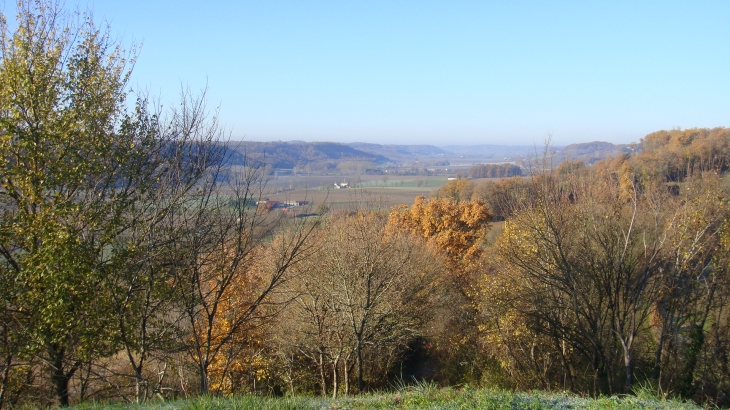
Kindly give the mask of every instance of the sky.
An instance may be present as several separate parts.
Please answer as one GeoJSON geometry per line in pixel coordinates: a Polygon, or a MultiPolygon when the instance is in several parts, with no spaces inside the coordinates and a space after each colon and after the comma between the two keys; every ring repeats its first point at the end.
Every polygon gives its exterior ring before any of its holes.
{"type": "MultiPolygon", "coordinates": [[[[207,88],[208,107],[215,112],[234,140],[264,141],[289,140],[449,145],[462,144],[540,145],[549,134],[556,145],[600,140],[618,143],[638,142],[644,135],[661,129],[730,126],[730,1],[520,1],[347,1],[268,1],[65,0],[66,9],[93,10],[95,21],[107,21],[123,46],[141,45],[131,84],[133,90],[147,90],[168,106],[176,103],[182,87],[198,92],[207,88]]],[[[6,0],[5,14],[15,14],[12,0],[6,0]]]]}

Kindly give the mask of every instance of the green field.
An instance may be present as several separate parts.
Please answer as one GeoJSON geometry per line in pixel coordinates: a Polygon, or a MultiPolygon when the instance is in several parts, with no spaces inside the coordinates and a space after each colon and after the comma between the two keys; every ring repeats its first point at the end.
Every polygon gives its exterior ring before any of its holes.
{"type": "Polygon", "coordinates": [[[592,399],[564,393],[522,392],[465,388],[460,389],[444,388],[439,389],[432,385],[425,383],[414,386],[405,386],[388,393],[341,397],[336,399],[300,396],[277,398],[244,395],[231,398],[207,397],[167,402],[158,401],[137,405],[120,405],[86,404],[78,407],[85,409],[132,409],[149,410],[178,409],[182,410],[213,409],[380,409],[700,409],[695,404],[671,400],[660,400],[643,394],[606,397],[592,399]]]}

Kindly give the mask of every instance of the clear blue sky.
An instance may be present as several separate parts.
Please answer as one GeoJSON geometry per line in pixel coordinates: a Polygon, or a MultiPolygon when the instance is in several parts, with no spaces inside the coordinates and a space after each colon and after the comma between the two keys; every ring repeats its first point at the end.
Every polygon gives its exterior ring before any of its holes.
{"type": "MultiPolygon", "coordinates": [[[[174,101],[183,83],[196,90],[208,86],[209,106],[219,106],[221,122],[230,130],[233,139],[396,143],[465,144],[539,144],[549,132],[556,144],[593,141],[632,142],[658,129],[730,126],[730,1],[440,1],[224,1],[220,2],[143,0],[103,1],[66,0],[66,8],[94,9],[95,20],[106,19],[124,44],[143,43],[132,81],[135,88],[146,88],[166,102],[174,101]]],[[[5,11],[14,15],[14,6],[5,4],[5,11]]]]}

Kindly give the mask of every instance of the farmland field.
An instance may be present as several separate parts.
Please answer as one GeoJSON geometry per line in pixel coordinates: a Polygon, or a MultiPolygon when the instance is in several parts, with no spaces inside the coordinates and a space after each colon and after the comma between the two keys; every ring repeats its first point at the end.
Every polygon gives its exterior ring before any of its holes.
{"type": "MultiPolygon", "coordinates": [[[[413,203],[416,197],[421,195],[429,197],[431,193],[444,185],[449,179],[445,176],[385,176],[365,175],[360,177],[346,176],[316,176],[278,177],[271,180],[268,184],[268,199],[281,202],[292,201],[305,201],[314,205],[325,203],[332,209],[346,209],[356,206],[365,205],[369,208],[387,208],[403,204],[409,205],[413,203]],[[350,187],[346,189],[336,189],[335,184],[347,183],[350,187]]],[[[502,178],[482,178],[471,180],[477,184],[487,181],[497,181],[502,178]]]]}
{"type": "Polygon", "coordinates": [[[269,184],[270,193],[268,199],[282,202],[289,201],[305,201],[315,205],[325,203],[332,209],[346,209],[356,206],[364,205],[369,208],[387,208],[402,204],[412,204],[418,195],[429,196],[432,191],[442,186],[447,182],[447,178],[442,176],[432,177],[402,177],[362,176],[358,178],[347,176],[308,176],[306,177],[291,177],[274,179],[269,184]],[[348,183],[351,187],[346,189],[335,189],[335,183],[340,184],[344,182],[348,183]]]}

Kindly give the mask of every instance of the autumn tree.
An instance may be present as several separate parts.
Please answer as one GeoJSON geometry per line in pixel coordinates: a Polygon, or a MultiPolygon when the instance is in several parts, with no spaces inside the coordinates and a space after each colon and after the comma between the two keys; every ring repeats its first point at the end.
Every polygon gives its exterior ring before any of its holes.
{"type": "Polygon", "coordinates": [[[497,332],[508,316],[521,315],[521,325],[546,341],[545,350],[555,352],[560,359],[563,376],[572,384],[579,363],[590,364],[593,370],[591,389],[596,392],[629,391],[633,385],[638,341],[648,325],[649,318],[659,297],[669,229],[672,225],[672,207],[666,206],[668,197],[666,191],[640,191],[627,172],[618,173],[553,175],[549,173],[532,177],[531,186],[535,200],[526,202],[506,221],[504,233],[496,243],[505,278],[512,284],[506,288],[491,288],[489,298],[503,301],[511,306],[502,313],[502,319],[493,318],[492,325],[497,332]],[[615,381],[619,366],[623,367],[622,388],[615,381]],[[616,357],[612,346],[620,346],[622,354],[616,357]]]}
{"type": "MultiPolygon", "coordinates": [[[[533,325],[532,329],[555,340],[555,346],[565,343],[591,363],[595,373],[593,385],[599,391],[610,391],[615,387],[610,383],[613,363],[611,346],[618,343],[623,349],[626,390],[633,384],[634,348],[637,337],[648,316],[657,292],[657,283],[654,277],[659,260],[658,255],[663,245],[661,232],[654,229],[654,210],[646,203],[640,204],[635,197],[626,203],[610,199],[621,196],[605,192],[616,192],[618,188],[603,184],[598,192],[581,191],[578,196],[584,199],[574,204],[559,193],[556,184],[536,188],[543,190],[536,207],[528,207],[506,222],[504,233],[497,242],[501,258],[509,272],[524,281],[511,289],[515,300],[529,301],[521,311],[533,325]]],[[[570,378],[570,367],[567,362],[564,370],[570,378]]]]}
{"type": "Polygon", "coordinates": [[[458,202],[450,198],[437,198],[429,200],[419,196],[411,207],[400,206],[393,209],[390,214],[387,229],[391,231],[408,233],[426,241],[430,247],[447,259],[447,274],[442,277],[442,294],[445,310],[439,313],[439,325],[440,331],[430,335],[435,345],[432,353],[439,357],[443,366],[442,377],[449,382],[463,382],[465,377],[473,378],[479,353],[473,348],[477,337],[477,325],[476,282],[482,261],[486,235],[490,228],[491,215],[485,203],[479,200],[462,201],[458,202]]]}
{"type": "MultiPolygon", "coordinates": [[[[728,209],[726,185],[715,174],[692,178],[676,199],[678,203],[667,230],[667,254],[660,273],[660,295],[655,304],[652,319],[657,340],[657,345],[654,358],[653,378],[664,385],[676,385],[679,393],[687,397],[693,396],[695,385],[695,372],[710,334],[719,337],[726,325],[721,312],[726,308],[728,291],[726,246],[728,209]]],[[[713,357],[713,363],[728,363],[723,357],[713,357]]]]}
{"type": "MultiPolygon", "coordinates": [[[[286,216],[279,212],[260,213],[254,204],[263,198],[266,191],[266,177],[263,165],[250,161],[244,171],[229,176],[223,167],[209,174],[198,186],[194,203],[180,211],[181,235],[175,239],[175,246],[179,248],[180,266],[174,271],[181,283],[179,290],[180,309],[184,312],[186,326],[189,330],[186,350],[197,367],[201,393],[206,394],[210,390],[211,370],[217,371],[215,363],[221,363],[222,355],[232,344],[243,343],[250,328],[268,319],[269,315],[276,313],[266,309],[272,295],[286,280],[290,267],[309,252],[308,238],[318,224],[318,219],[294,219],[280,232],[286,216]]],[[[224,372],[216,378],[225,378],[224,372]]]]}
{"type": "Polygon", "coordinates": [[[518,177],[514,177],[500,180],[499,182],[486,181],[479,184],[474,188],[472,199],[479,200],[487,204],[494,220],[501,220],[512,215],[513,211],[526,201],[531,201],[533,196],[532,192],[529,188],[529,184],[522,178],[518,177]]]}
{"type": "Polygon", "coordinates": [[[468,174],[470,178],[500,178],[518,176],[522,175],[522,169],[518,165],[506,163],[504,164],[489,164],[477,165],[469,169],[468,174]]]}
{"type": "Polygon", "coordinates": [[[344,378],[345,392],[349,390],[350,370],[354,371],[358,392],[365,392],[368,370],[379,364],[381,375],[407,346],[408,342],[423,332],[430,315],[429,307],[440,264],[419,242],[397,232],[384,232],[388,216],[380,212],[356,211],[351,214],[342,214],[332,217],[320,233],[321,246],[313,257],[297,265],[298,273],[289,286],[298,295],[287,311],[285,329],[291,330],[293,347],[310,359],[318,371],[323,395],[328,389],[328,379],[334,396],[338,392],[340,383],[344,378]]]}
{"type": "Polygon", "coordinates": [[[340,221],[331,227],[329,243],[333,245],[333,256],[327,264],[340,288],[336,295],[338,304],[351,333],[356,364],[356,375],[359,392],[364,391],[364,352],[371,346],[375,348],[403,347],[408,340],[415,336],[429,313],[422,308],[428,304],[429,293],[439,266],[427,254],[421,252],[417,245],[402,236],[382,233],[386,220],[384,215],[361,212],[354,216],[340,221]]]}
{"type": "Polygon", "coordinates": [[[462,178],[449,181],[432,195],[437,198],[448,198],[458,202],[459,201],[469,201],[472,197],[475,187],[475,183],[465,178],[462,178]]]}
{"type": "Polygon", "coordinates": [[[439,198],[428,200],[420,195],[410,207],[403,205],[396,208],[390,213],[388,230],[408,232],[424,238],[430,243],[445,254],[449,260],[455,263],[466,263],[478,257],[482,253],[481,242],[489,228],[491,217],[487,207],[482,201],[476,200],[465,202],[458,202],[450,198],[439,198]]]}
{"type": "MultiPolygon", "coordinates": [[[[340,379],[344,379],[345,394],[349,393],[350,371],[354,363],[352,359],[354,351],[350,328],[335,297],[340,285],[335,279],[332,271],[322,269],[320,257],[326,257],[329,246],[324,243],[327,233],[324,229],[317,232],[318,241],[322,247],[315,253],[315,257],[304,260],[294,266],[294,275],[286,286],[287,290],[283,297],[291,297],[292,301],[279,319],[275,333],[279,350],[288,356],[304,358],[315,367],[322,396],[328,395],[328,381],[330,381],[333,398],[338,395],[340,379]]],[[[293,380],[289,377],[290,391],[294,391],[293,380]]]]}
{"type": "Polygon", "coordinates": [[[559,176],[565,176],[581,172],[585,172],[587,167],[582,161],[578,160],[567,160],[560,163],[556,171],[559,176]]]}
{"type": "Polygon", "coordinates": [[[727,170],[730,159],[727,154],[730,147],[730,129],[723,127],[710,129],[702,128],[678,129],[667,131],[663,130],[652,133],[644,137],[641,142],[641,150],[632,162],[635,167],[644,175],[656,178],[663,178],[669,181],[680,181],[691,174],[711,171],[720,172],[727,170]]]}
{"type": "MultiPolygon", "coordinates": [[[[651,378],[658,391],[716,403],[725,401],[728,379],[720,375],[730,362],[724,345],[728,342],[726,261],[727,180],[719,166],[707,172],[693,165],[687,172],[671,175],[676,158],[653,156],[652,173],[645,173],[646,160],[626,154],[586,168],[568,162],[552,171],[548,167],[525,179],[505,196],[509,205],[503,232],[497,239],[494,250],[498,259],[485,263],[481,288],[482,344],[493,359],[489,372],[501,385],[523,387],[535,385],[595,393],[630,392],[637,379],[651,378]]],[[[688,133],[660,133],[648,139],[661,148],[684,135],[684,148],[706,135],[723,136],[721,129],[707,132],[695,130],[688,133]]],[[[656,147],[648,147],[657,155],[656,147]]]]}

